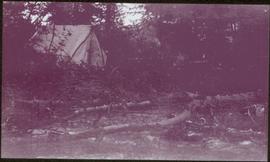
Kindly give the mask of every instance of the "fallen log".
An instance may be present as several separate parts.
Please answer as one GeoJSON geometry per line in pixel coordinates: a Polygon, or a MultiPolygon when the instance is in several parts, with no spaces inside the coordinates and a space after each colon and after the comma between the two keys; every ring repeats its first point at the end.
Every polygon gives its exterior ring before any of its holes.
{"type": "Polygon", "coordinates": [[[54,104],[63,103],[63,101],[58,100],[52,101],[54,100],[45,100],[37,99],[27,100],[21,99],[17,99],[13,101],[20,103],[33,104],[54,104]]]}
{"type": "Polygon", "coordinates": [[[240,101],[247,100],[245,101],[252,100],[256,99],[256,95],[252,92],[248,92],[246,93],[242,93],[230,95],[217,95],[212,98],[214,98],[218,100],[219,101],[224,101],[222,102],[231,101],[240,101]]]}
{"type": "Polygon", "coordinates": [[[152,103],[149,101],[141,101],[143,102],[135,103],[133,102],[121,103],[106,105],[97,106],[84,108],[79,109],[74,111],[71,115],[64,118],[64,120],[66,120],[74,117],[82,113],[90,112],[101,111],[111,110],[117,108],[123,108],[128,109],[142,107],[146,106],[150,106],[152,103]]]}
{"type": "Polygon", "coordinates": [[[208,96],[207,95],[205,99],[193,99],[190,103],[186,104],[189,106],[187,107],[193,108],[200,107],[204,107],[208,105],[215,106],[217,106],[217,104],[228,103],[240,103],[244,101],[254,101],[256,100],[256,96],[255,94],[251,92],[246,92],[248,93],[242,93],[230,95],[224,95],[208,96]]]}
{"type": "Polygon", "coordinates": [[[175,117],[168,119],[163,120],[158,122],[153,122],[146,124],[141,124],[143,125],[137,124],[123,124],[107,126],[101,128],[91,129],[86,131],[78,132],[68,132],[68,136],[73,139],[87,138],[92,137],[97,137],[102,136],[106,134],[109,134],[122,131],[142,131],[152,129],[162,128],[171,125],[176,124],[180,122],[182,122],[189,118],[191,116],[191,112],[187,110],[185,110],[180,114],[175,116],[175,117]]]}
{"type": "Polygon", "coordinates": [[[91,107],[83,108],[75,111],[74,113],[77,114],[84,112],[89,112],[93,111],[106,110],[110,108],[114,108],[127,106],[126,107],[126,108],[139,107],[144,106],[148,106],[152,103],[149,101],[143,101],[139,103],[130,102],[124,103],[120,103],[108,105],[106,105],[91,107]]]}

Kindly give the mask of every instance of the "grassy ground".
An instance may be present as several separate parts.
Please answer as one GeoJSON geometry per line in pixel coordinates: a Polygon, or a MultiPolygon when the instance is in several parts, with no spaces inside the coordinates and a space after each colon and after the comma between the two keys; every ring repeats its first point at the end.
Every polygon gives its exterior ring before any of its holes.
{"type": "MultiPolygon", "coordinates": [[[[55,114],[51,114],[43,108],[48,107],[48,104],[43,105],[21,104],[15,104],[11,102],[22,98],[24,92],[22,91],[9,89],[5,99],[6,111],[3,112],[2,133],[2,157],[17,158],[51,158],[110,159],[141,159],[214,160],[266,160],[267,133],[266,130],[266,110],[264,110],[264,115],[259,117],[255,115],[250,116],[244,108],[255,104],[264,105],[266,109],[266,104],[258,100],[250,101],[237,101],[226,103],[211,100],[211,104],[207,106],[200,104],[192,112],[192,117],[184,122],[172,125],[162,129],[147,129],[140,131],[121,131],[110,134],[100,134],[94,136],[71,140],[66,138],[66,133],[71,132],[77,132],[91,129],[93,122],[100,114],[96,113],[84,113],[66,121],[56,122],[55,118],[62,118],[79,108],[98,105],[107,104],[111,101],[116,103],[121,100],[110,100],[111,92],[106,97],[105,90],[96,88],[91,90],[92,86],[87,85],[77,87],[81,93],[74,93],[61,97],[62,101],[56,102],[51,102],[50,108],[55,114]],[[35,108],[42,108],[43,112],[39,111],[40,118],[28,111],[30,107],[35,108]],[[13,107],[17,112],[10,112],[13,107]],[[98,101],[108,97],[106,101],[98,101]],[[254,118],[255,122],[250,118],[254,118]]],[[[184,97],[178,92],[156,92],[146,95],[137,94],[132,92],[122,92],[127,100],[137,102],[135,101],[149,100],[154,104],[149,107],[141,108],[137,110],[115,110],[108,112],[101,113],[101,118],[98,123],[98,127],[121,124],[145,124],[171,118],[176,114],[180,113],[185,109],[191,109],[189,103],[195,101],[181,100],[184,97]]],[[[202,96],[199,100],[204,101],[207,96],[202,96]]],[[[237,99],[237,94],[231,94],[227,96],[235,96],[237,99]]]]}

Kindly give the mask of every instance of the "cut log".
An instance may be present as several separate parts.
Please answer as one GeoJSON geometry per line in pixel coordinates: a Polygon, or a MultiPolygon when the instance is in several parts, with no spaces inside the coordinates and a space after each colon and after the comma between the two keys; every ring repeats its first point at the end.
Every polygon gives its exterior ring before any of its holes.
{"type": "Polygon", "coordinates": [[[110,110],[116,108],[134,108],[140,108],[144,106],[150,106],[152,103],[149,101],[144,101],[137,103],[129,102],[125,104],[121,103],[108,105],[96,106],[94,107],[82,108],[73,112],[71,112],[71,114],[65,117],[63,117],[55,118],[55,119],[51,121],[51,123],[60,122],[66,122],[66,121],[77,117],[82,114],[91,112],[100,111],[105,111],[110,110]]]}
{"type": "Polygon", "coordinates": [[[151,102],[149,101],[144,101],[139,103],[129,102],[125,104],[121,103],[120,103],[108,105],[97,106],[93,107],[83,108],[75,111],[74,113],[77,114],[84,112],[89,112],[93,111],[106,110],[110,108],[116,108],[126,106],[127,108],[131,108],[138,107],[147,106],[151,105],[151,102]]]}
{"type": "Polygon", "coordinates": [[[116,125],[106,126],[102,128],[91,129],[86,131],[80,132],[70,132],[69,131],[68,136],[75,139],[82,138],[97,137],[101,135],[109,134],[122,131],[142,131],[152,129],[162,128],[167,126],[179,123],[184,121],[190,117],[191,116],[191,112],[187,110],[185,110],[180,114],[178,115],[173,118],[163,120],[159,122],[155,122],[139,125],[141,124],[122,124],[116,125]]]}
{"type": "Polygon", "coordinates": [[[45,100],[35,99],[29,100],[19,99],[15,99],[17,100],[13,100],[16,102],[30,104],[46,104],[53,103],[51,104],[63,103],[63,101],[58,100],[54,101],[50,100],[45,100]]]}
{"type": "Polygon", "coordinates": [[[256,95],[252,92],[248,92],[246,93],[242,93],[230,95],[217,95],[214,97],[213,98],[217,99],[217,100],[222,102],[231,101],[239,101],[248,100],[252,100],[256,99],[256,95]]]}
{"type": "Polygon", "coordinates": [[[195,99],[191,101],[191,102],[187,104],[188,106],[188,107],[192,108],[201,107],[205,107],[206,105],[210,105],[217,106],[217,104],[222,103],[240,103],[244,101],[254,101],[256,100],[256,96],[255,94],[251,92],[246,92],[248,93],[242,93],[230,95],[224,95],[208,96],[203,100],[199,99],[195,99]]]}
{"type": "Polygon", "coordinates": [[[185,110],[180,114],[175,116],[175,117],[165,120],[163,120],[157,123],[161,126],[165,126],[175,124],[181,122],[185,120],[191,116],[191,112],[187,110],[185,110]]]}

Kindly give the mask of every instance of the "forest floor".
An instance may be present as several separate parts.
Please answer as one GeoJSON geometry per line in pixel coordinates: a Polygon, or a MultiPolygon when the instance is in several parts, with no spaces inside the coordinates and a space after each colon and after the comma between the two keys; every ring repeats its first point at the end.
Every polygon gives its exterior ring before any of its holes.
{"type": "MultiPolygon", "coordinates": [[[[23,133],[19,133],[18,128],[7,129],[7,123],[2,121],[2,138],[1,153],[3,158],[48,158],[53,159],[57,158],[64,159],[152,159],[175,160],[233,160],[266,161],[267,157],[267,103],[261,101],[249,99],[247,93],[232,94],[221,96],[219,95],[210,97],[194,98],[190,101],[182,101],[183,96],[179,92],[163,93],[157,93],[143,100],[151,102],[151,104],[132,109],[122,109],[121,106],[115,109],[109,111],[85,112],[71,118],[26,128],[23,133]],[[147,123],[153,123],[167,120],[180,114],[185,110],[191,111],[191,116],[183,121],[169,125],[165,127],[150,128],[146,127],[138,130],[133,130],[128,128],[129,125],[147,125],[147,123]],[[79,138],[69,138],[74,134],[92,129],[95,126],[100,133],[92,135],[87,134],[79,138]],[[127,129],[110,132],[101,132],[107,126],[118,126],[126,123],[127,129]],[[96,126],[92,125],[97,120],[96,126]]],[[[38,122],[38,119],[33,118],[30,122],[38,122]]],[[[76,108],[68,113],[75,112],[76,108]]],[[[8,112],[2,115],[7,116],[8,112]]],[[[22,119],[19,123],[23,123],[22,119]]]]}

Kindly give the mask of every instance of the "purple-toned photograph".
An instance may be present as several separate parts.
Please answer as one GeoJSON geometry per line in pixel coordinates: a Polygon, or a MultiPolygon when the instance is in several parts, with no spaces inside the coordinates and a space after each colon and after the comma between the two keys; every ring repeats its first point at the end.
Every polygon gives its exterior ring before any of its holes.
{"type": "Polygon", "coordinates": [[[267,161],[268,143],[268,114],[269,36],[270,5],[220,4],[121,3],[87,2],[4,1],[2,12],[3,16],[2,33],[2,83],[1,158],[24,159],[114,159],[137,160],[188,160],[259,161],[267,161]]]}

